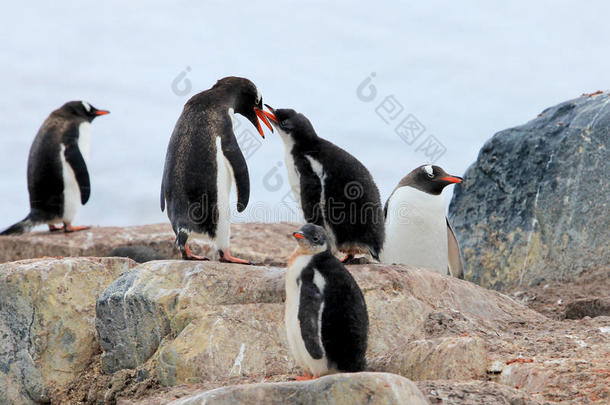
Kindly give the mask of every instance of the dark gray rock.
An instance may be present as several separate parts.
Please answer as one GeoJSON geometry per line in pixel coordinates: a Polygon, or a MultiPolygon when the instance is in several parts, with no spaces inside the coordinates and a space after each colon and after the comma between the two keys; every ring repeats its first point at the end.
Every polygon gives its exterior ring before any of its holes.
{"type": "Polygon", "coordinates": [[[607,266],[610,261],[610,217],[609,213],[610,177],[610,99],[608,93],[581,97],[544,110],[537,118],[523,125],[505,130],[496,134],[483,146],[475,163],[467,170],[462,184],[457,185],[449,209],[449,214],[465,258],[465,278],[484,286],[498,289],[518,285],[532,285],[548,280],[572,278],[591,266],[607,266]]]}
{"type": "Polygon", "coordinates": [[[138,269],[138,267],[118,278],[101,293],[97,301],[96,310],[95,326],[98,332],[101,345],[104,351],[102,358],[102,372],[110,374],[122,369],[133,369],[143,363],[153,355],[157,349],[162,338],[170,332],[169,319],[165,316],[163,311],[158,309],[156,303],[148,299],[146,295],[135,293],[132,288],[138,269]]]}
{"type": "Polygon", "coordinates": [[[148,246],[140,245],[124,245],[118,247],[111,251],[108,255],[110,257],[124,257],[132,259],[138,263],[142,263],[155,260],[164,260],[170,258],[161,254],[155,250],[148,246]]]}

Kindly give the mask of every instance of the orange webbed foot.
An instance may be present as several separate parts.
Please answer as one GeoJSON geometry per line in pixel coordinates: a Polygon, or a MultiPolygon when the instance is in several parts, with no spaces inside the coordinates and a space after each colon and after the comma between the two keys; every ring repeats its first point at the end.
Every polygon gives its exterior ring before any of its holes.
{"type": "Polygon", "coordinates": [[[233,257],[228,249],[218,250],[220,257],[220,261],[222,262],[233,263],[240,264],[251,265],[253,264],[249,261],[244,259],[233,257]]]}

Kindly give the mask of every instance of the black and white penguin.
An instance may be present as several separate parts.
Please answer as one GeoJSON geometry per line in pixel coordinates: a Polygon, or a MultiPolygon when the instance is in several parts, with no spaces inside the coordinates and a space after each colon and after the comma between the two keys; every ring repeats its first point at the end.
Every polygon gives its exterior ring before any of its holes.
{"type": "Polygon", "coordinates": [[[369,171],[359,160],[344,150],[317,135],[311,123],[305,116],[290,109],[274,109],[266,105],[275,117],[270,119],[282,138],[285,148],[285,160],[288,177],[295,199],[299,202],[305,221],[325,227],[336,249],[345,253],[344,262],[349,262],[354,255],[362,253],[369,254],[378,261],[384,238],[384,227],[383,210],[378,189],[369,171]]]}
{"type": "Polygon", "coordinates": [[[90,126],[94,118],[110,113],[109,111],[97,109],[85,101],[70,101],[51,113],[41,126],[30,149],[27,174],[30,205],[30,213],[21,221],[4,230],[0,235],[18,234],[29,231],[33,226],[40,224],[48,224],[50,231],[62,230],[54,224],[63,223],[63,232],[70,232],[89,229],[85,226],[73,226],[72,222],[76,215],[79,205],[87,202],[90,196],[90,178],[87,166],[89,157],[90,143],[90,126]]]}
{"type": "Polygon", "coordinates": [[[236,184],[238,212],[244,211],[248,203],[250,190],[249,176],[246,161],[238,145],[234,131],[234,114],[238,113],[244,116],[256,127],[264,139],[264,134],[259,122],[258,117],[271,129],[262,108],[262,97],[255,85],[248,79],[236,77],[227,77],[218,81],[213,87],[194,96],[185,105],[183,111],[176,124],[167,149],[160,199],[162,212],[167,207],[167,213],[176,236],[176,244],[180,249],[184,259],[207,260],[202,256],[194,255],[187,243],[191,234],[199,235],[215,243],[222,261],[249,264],[246,260],[235,258],[229,253],[230,221],[229,197],[232,184],[236,184]]]}
{"type": "Polygon", "coordinates": [[[311,224],[306,224],[299,231],[292,233],[298,244],[288,263],[285,284],[286,291],[285,312],[285,323],[289,348],[297,363],[305,372],[303,379],[339,372],[354,372],[363,371],[366,366],[365,351],[366,353],[369,321],[364,297],[357,283],[341,262],[330,251],[330,240],[324,228],[311,224]]]}
{"type": "Polygon", "coordinates": [[[384,210],[386,219],[385,223],[386,239],[380,257],[382,263],[391,264],[407,264],[412,266],[425,268],[444,274],[449,274],[462,278],[463,268],[459,246],[445,213],[445,201],[441,194],[442,190],[448,185],[462,182],[462,178],[448,174],[441,167],[432,165],[422,165],[412,171],[401,180],[388,199],[384,210]]]}

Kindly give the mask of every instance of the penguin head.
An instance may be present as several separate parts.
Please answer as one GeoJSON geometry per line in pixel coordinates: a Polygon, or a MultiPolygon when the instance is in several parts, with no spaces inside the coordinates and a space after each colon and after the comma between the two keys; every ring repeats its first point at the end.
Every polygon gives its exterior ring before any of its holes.
{"type": "Polygon", "coordinates": [[[267,104],[265,104],[273,116],[273,118],[269,117],[271,122],[282,136],[287,136],[291,138],[296,142],[301,141],[305,141],[317,138],[317,135],[311,123],[308,118],[292,109],[275,109],[267,104]]]}
{"type": "Polygon", "coordinates": [[[458,176],[450,175],[440,167],[435,165],[422,165],[414,170],[406,176],[401,183],[403,183],[430,194],[439,195],[446,186],[456,183],[460,183],[464,180],[458,176]]]}
{"type": "Polygon", "coordinates": [[[313,254],[323,252],[329,249],[330,241],[328,236],[324,228],[310,223],[303,226],[297,231],[292,234],[296,240],[300,249],[306,253],[313,254]]]}
{"type": "Polygon", "coordinates": [[[105,110],[100,110],[94,107],[86,101],[71,101],[66,103],[56,111],[59,114],[65,116],[69,118],[78,118],[86,120],[90,122],[98,116],[109,114],[109,111],[105,110]]]}
{"type": "Polygon", "coordinates": [[[263,106],[262,95],[253,82],[245,78],[231,76],[220,79],[213,87],[219,89],[224,90],[234,96],[234,111],[244,116],[255,126],[262,137],[264,138],[264,133],[259,121],[259,118],[273,133],[273,129],[267,118],[271,115],[263,110],[263,106]]]}

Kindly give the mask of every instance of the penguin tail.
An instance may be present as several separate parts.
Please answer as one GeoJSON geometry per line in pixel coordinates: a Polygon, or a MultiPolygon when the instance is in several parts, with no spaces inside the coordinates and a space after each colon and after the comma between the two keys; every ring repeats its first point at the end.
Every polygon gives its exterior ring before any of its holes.
{"type": "Polygon", "coordinates": [[[32,215],[28,214],[23,220],[16,223],[6,229],[0,233],[1,236],[10,235],[17,235],[25,233],[30,231],[36,224],[32,219],[32,215]]]}
{"type": "Polygon", "coordinates": [[[372,248],[369,248],[369,252],[370,254],[375,260],[380,261],[379,257],[379,253],[378,249],[374,248],[370,247],[372,248]]]}
{"type": "Polygon", "coordinates": [[[190,232],[188,229],[182,227],[178,227],[177,229],[175,242],[175,246],[181,250],[183,253],[185,250],[185,248],[190,232]]]}

